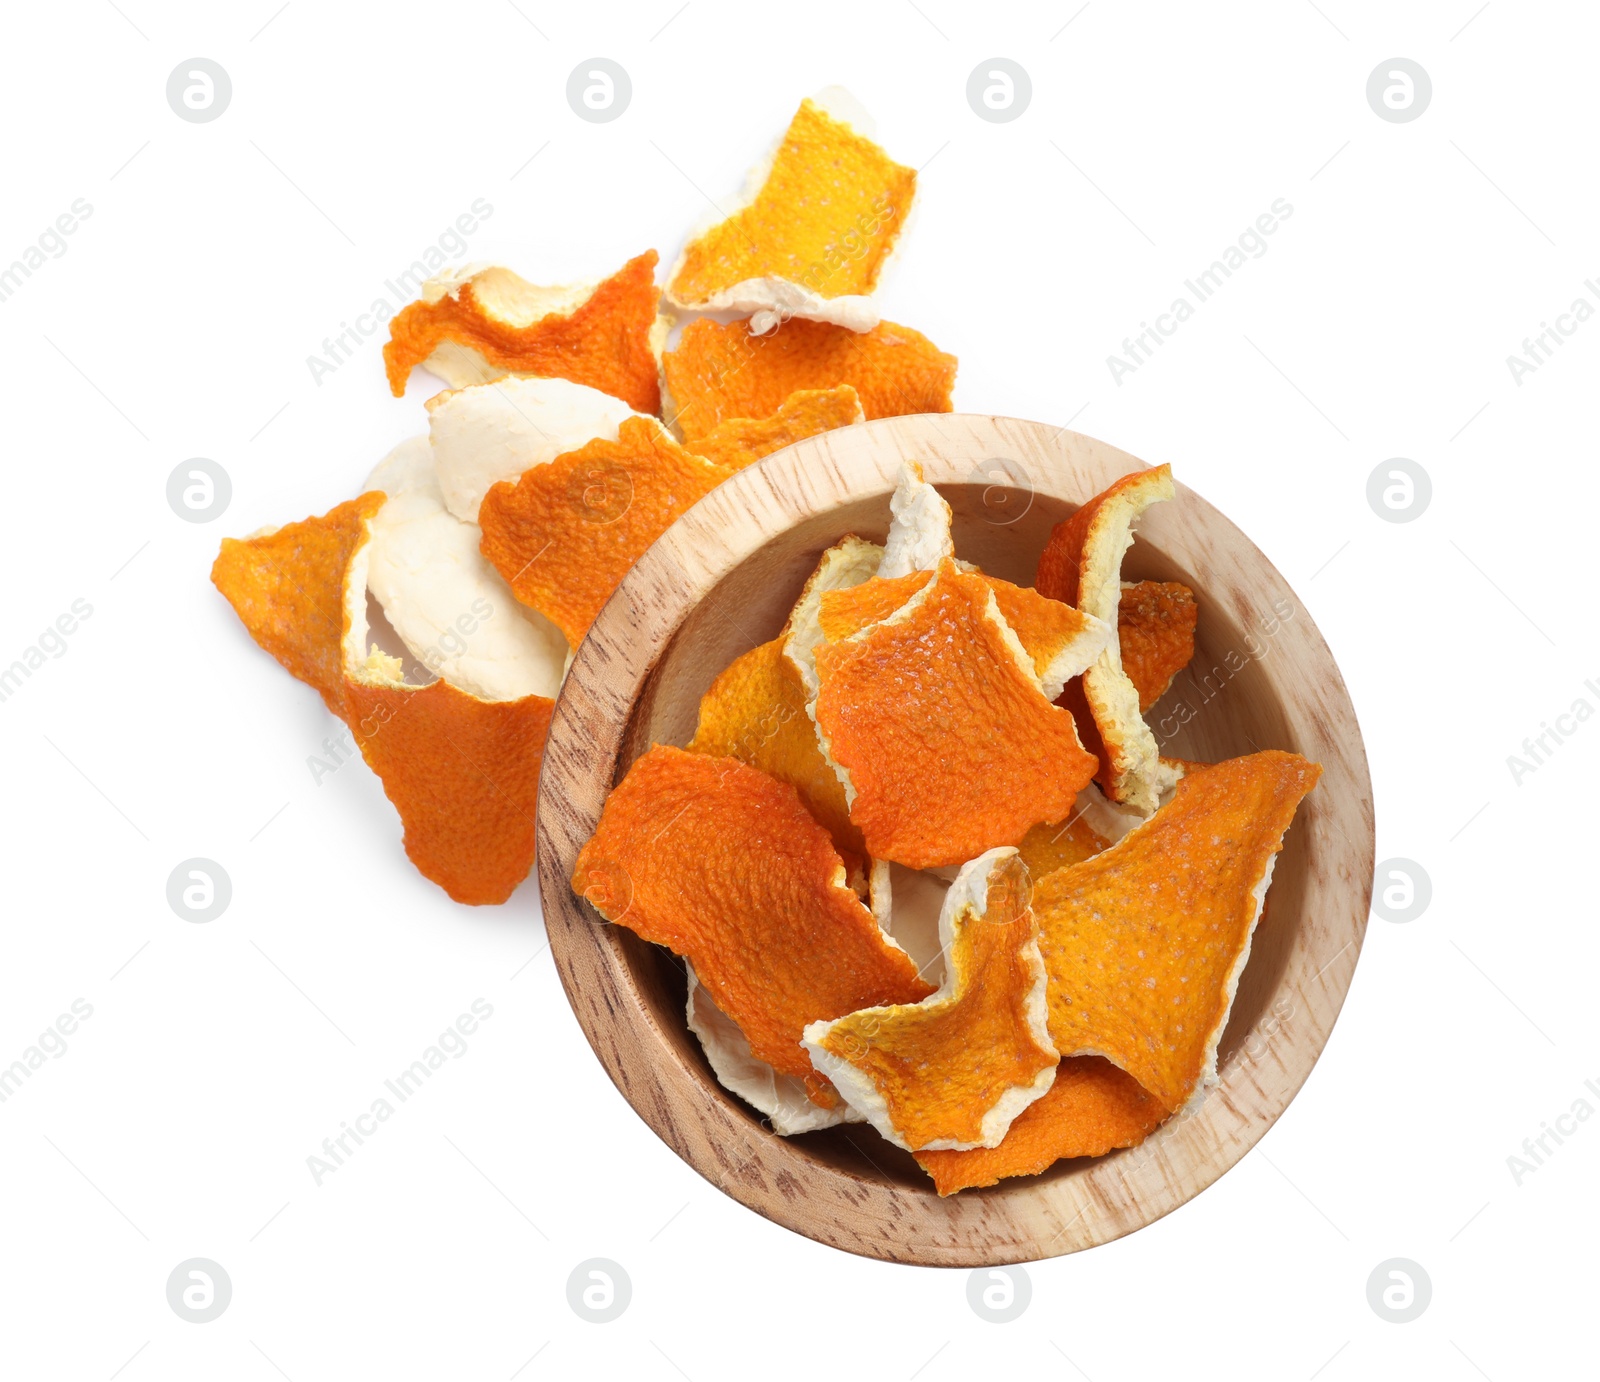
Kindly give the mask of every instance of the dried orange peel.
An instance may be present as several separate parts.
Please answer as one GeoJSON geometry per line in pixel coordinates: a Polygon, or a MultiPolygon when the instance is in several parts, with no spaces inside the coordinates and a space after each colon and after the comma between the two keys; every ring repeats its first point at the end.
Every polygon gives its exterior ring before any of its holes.
{"type": "Polygon", "coordinates": [[[316,689],[334,715],[343,714],[344,680],[341,649],[351,615],[347,576],[355,556],[367,543],[369,522],[384,504],[382,493],[364,493],[323,515],[260,532],[243,539],[224,538],[211,572],[211,581],[230,603],[252,638],[294,676],[316,689]]]}
{"type": "Polygon", "coordinates": [[[692,963],[684,962],[687,980],[686,1020],[694,1032],[719,1083],[766,1116],[773,1131],[784,1137],[865,1119],[844,1101],[835,1099],[831,1108],[814,1103],[810,1093],[824,1089],[823,1077],[814,1072],[805,1079],[781,1073],[754,1055],[746,1038],[735,1023],[718,1008],[696,974],[692,963]]]}
{"type": "Polygon", "coordinates": [[[870,299],[909,212],[915,191],[916,171],[893,162],[860,128],[868,122],[848,101],[824,92],[819,99],[803,101],[770,161],[752,174],[745,204],[689,241],[669,278],[666,297],[674,305],[687,310],[753,313],[752,329],[763,333],[787,318],[807,318],[865,332],[876,325],[879,317],[870,299]]]}
{"type": "MultiPolygon", "coordinates": [[[[742,1031],[755,1058],[804,1082],[814,1071],[799,1043],[806,1024],[885,1004],[920,1001],[930,990],[906,954],[883,936],[874,917],[847,884],[844,866],[828,834],[807,812],[794,788],[731,758],[716,758],[659,745],[637,760],[607,800],[596,829],[578,857],[571,884],[604,917],[688,959],[716,1006],[742,1031]]],[[[838,1096],[820,1079],[809,1091],[813,1102],[832,1108],[838,1096]]]]}
{"type": "Polygon", "coordinates": [[[1270,750],[1212,765],[1181,780],[1171,801],[1112,847],[1081,863],[1040,878],[1033,891],[1042,954],[1049,973],[1050,1033],[1063,1055],[1103,1055],[1131,1075],[1170,1112],[1200,1098],[1216,1078],[1216,1054],[1282,841],[1301,801],[1316,783],[1321,769],[1295,754],[1270,750]]]}
{"type": "Polygon", "coordinates": [[[435,277],[423,285],[421,298],[402,309],[391,321],[384,357],[391,392],[402,397],[412,368],[420,365],[456,389],[513,375],[561,378],[608,393],[644,413],[660,412],[658,357],[666,323],[657,317],[659,293],[653,280],[657,253],[651,250],[632,259],[607,280],[543,288],[500,266],[474,266],[435,277]]]}
{"type": "Polygon", "coordinates": [[[814,710],[825,753],[841,770],[852,815],[872,856],[919,868],[963,863],[994,847],[1017,844],[1033,824],[1064,819],[1098,765],[1079,743],[1071,716],[1044,697],[1032,661],[1000,614],[993,593],[981,575],[960,572],[949,562],[896,612],[847,639],[815,649],[819,684],[814,710]]]}
{"type": "Polygon", "coordinates": [[[964,1189],[994,1185],[1002,1179],[1039,1173],[1065,1158],[1094,1157],[1142,1142],[1167,1116],[1167,1109],[1126,1072],[1099,1056],[1062,1058],[1049,1092],[1021,1112],[998,1146],[991,1149],[917,1152],[916,1159],[933,1180],[938,1193],[945,1197],[964,1189]]]}
{"type": "MultiPolygon", "coordinates": [[[[395,496],[372,490],[318,518],[240,543],[225,539],[213,577],[257,640],[295,675],[317,687],[331,709],[342,717],[403,821],[405,851],[421,872],[461,903],[488,904],[504,902],[530,869],[534,850],[534,806],[543,746],[564,659],[565,641],[533,641],[506,670],[505,696],[485,697],[441,679],[422,686],[405,681],[401,659],[367,648],[369,575],[376,533],[391,503],[407,504],[429,486],[424,452],[407,442],[374,472],[395,489],[395,496]]],[[[483,588],[456,570],[453,540],[428,539],[414,545],[415,569],[396,575],[400,592],[453,589],[479,599],[483,588]]],[[[525,617],[501,586],[498,617],[507,623],[525,617]]],[[[412,655],[429,662],[428,649],[408,646],[412,655]]],[[[397,624],[409,624],[396,604],[397,624]]],[[[446,659],[445,673],[460,671],[446,659]]]]}
{"type": "Polygon", "coordinates": [[[448,510],[461,521],[478,523],[483,497],[495,483],[516,481],[528,470],[544,465],[595,440],[616,441],[622,424],[637,415],[627,404],[598,390],[558,378],[511,378],[440,393],[427,401],[431,442],[439,486],[448,510]]]}
{"type": "Polygon", "coordinates": [[[955,1150],[997,1146],[1018,1114],[1050,1089],[1059,1059],[1048,1030],[1045,970],[1039,954],[1037,924],[1029,906],[1029,875],[1013,849],[995,849],[966,864],[946,895],[939,922],[946,974],[940,990],[920,1002],[871,1008],[806,1026],[804,1040],[813,1063],[886,1139],[908,1150],[955,1150]]]}
{"type": "Polygon", "coordinates": [[[696,733],[688,748],[693,752],[732,757],[794,786],[811,814],[829,831],[840,849],[859,856],[866,851],[859,831],[850,821],[842,783],[821,753],[814,726],[807,713],[805,689],[797,667],[785,654],[782,635],[743,654],[720,673],[700,703],[696,733]]]}
{"type": "Polygon", "coordinates": [[[827,323],[794,319],[766,335],[755,335],[744,320],[726,324],[704,317],[686,325],[677,346],[662,355],[663,413],[690,447],[729,419],[770,417],[797,390],[828,390],[847,384],[856,390],[865,419],[929,412],[950,412],[957,361],[916,331],[885,320],[862,334],[827,323]]]}
{"type": "Polygon", "coordinates": [[[462,522],[445,509],[427,436],[401,443],[369,476],[364,489],[386,493],[388,499],[371,519],[369,542],[363,553],[366,585],[412,658],[455,688],[488,701],[507,701],[532,693],[552,699],[560,688],[569,646],[561,631],[541,614],[518,603],[479,550],[482,535],[476,524],[462,522]]]}
{"type": "Polygon", "coordinates": [[[487,491],[479,510],[483,552],[523,603],[547,616],[575,647],[623,577],[643,552],[685,511],[730,475],[729,471],[681,448],[653,418],[624,419],[615,440],[598,439],[525,472],[516,482],[498,482],[487,491]]]}
{"type": "Polygon", "coordinates": [[[1146,581],[1123,584],[1117,615],[1118,642],[1123,669],[1138,694],[1140,713],[1148,711],[1170,687],[1173,678],[1193,660],[1198,609],[1192,590],[1180,583],[1146,581]]]}
{"type": "Polygon", "coordinates": [[[742,469],[776,451],[808,437],[863,421],[859,397],[850,385],[827,389],[800,389],[790,395],[774,413],[761,419],[736,418],[723,422],[694,442],[694,454],[732,470],[742,469]]]}
{"type": "MultiPolygon", "coordinates": [[[[1124,476],[1053,529],[1035,575],[1037,590],[1115,627],[1122,590],[1120,566],[1133,540],[1133,524],[1149,505],[1174,495],[1170,466],[1161,466],[1124,476]]],[[[1069,702],[1077,714],[1086,746],[1102,759],[1098,779],[1112,801],[1129,804],[1146,813],[1156,810],[1162,792],[1171,785],[1162,770],[1158,746],[1140,711],[1140,694],[1124,669],[1118,644],[1113,640],[1074,686],[1069,702]]]]}

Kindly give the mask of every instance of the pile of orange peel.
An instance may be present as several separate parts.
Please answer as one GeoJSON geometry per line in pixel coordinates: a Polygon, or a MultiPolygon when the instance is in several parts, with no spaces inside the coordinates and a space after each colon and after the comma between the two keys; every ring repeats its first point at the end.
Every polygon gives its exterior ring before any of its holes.
{"type": "Polygon", "coordinates": [[[860,1122],[913,1155],[943,1195],[1139,1143],[1170,1116],[1196,1107],[1218,1078],[1217,1051],[1285,833],[1321,770],[1293,753],[1269,750],[1210,765],[1162,757],[1144,716],[1193,656],[1199,604],[1183,584],[1121,580],[1137,516],[1175,491],[1166,466],[1126,475],[1053,529],[1031,589],[988,576],[955,553],[950,506],[913,463],[904,464],[883,545],[849,534],[823,554],[780,634],[734,660],[708,687],[687,749],[654,745],[628,768],[577,861],[571,885],[601,917],[679,955],[688,976],[687,1017],[718,1080],[785,1136],[860,1122]]]}
{"type": "MultiPolygon", "coordinates": [[[[956,555],[950,506],[912,462],[900,473],[884,543],[849,534],[824,553],[780,634],[733,661],[708,688],[688,747],[652,746],[611,793],[571,881],[598,914],[683,959],[688,1018],[717,1080],[784,1136],[863,1122],[914,1156],[942,1195],[1134,1145],[1217,1083],[1217,1051],[1286,831],[1321,770],[1293,753],[1269,750],[1211,765],[1164,758],[1144,716],[1193,657],[1199,607],[1178,582],[1124,582],[1121,567],[1144,509],[1176,494],[1166,466],[1126,475],[1053,530],[1030,589],[990,576],[956,555]]],[[[679,516],[737,471],[801,439],[875,418],[950,410],[957,361],[917,331],[880,319],[872,298],[910,215],[917,174],[887,157],[855,103],[833,88],[804,103],[735,208],[693,234],[660,288],[650,250],[601,281],[545,288],[497,264],[446,270],[394,317],[383,358],[396,397],[419,367],[449,386],[427,401],[427,430],[386,455],[356,495],[323,515],[223,543],[211,576],[252,637],[344,721],[400,816],[406,854],[460,903],[502,903],[530,871],[543,740],[573,653],[632,564],[679,516]]]]}

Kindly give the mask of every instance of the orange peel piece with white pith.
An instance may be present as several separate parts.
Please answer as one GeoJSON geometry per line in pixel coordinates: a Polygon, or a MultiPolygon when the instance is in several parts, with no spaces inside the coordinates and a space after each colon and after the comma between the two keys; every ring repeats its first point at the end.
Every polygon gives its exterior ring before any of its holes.
{"type": "MultiPolygon", "coordinates": [[[[1039,595],[1038,591],[975,572],[993,593],[1000,617],[1015,634],[1028,655],[1047,699],[1059,697],[1067,681],[1083,672],[1110,639],[1108,627],[1061,602],[1039,595]]],[[[934,571],[917,571],[902,577],[879,577],[847,589],[825,593],[821,599],[820,620],[824,636],[831,643],[842,643],[868,626],[890,617],[935,576],[934,571]]]]}
{"type": "Polygon", "coordinates": [[[830,832],[840,850],[860,857],[866,851],[859,831],[850,821],[842,783],[821,753],[814,726],[807,713],[805,691],[798,669],[785,653],[782,635],[743,654],[719,674],[700,702],[696,733],[688,748],[691,752],[735,758],[795,787],[810,813],[830,832]]]}
{"type": "Polygon", "coordinates": [[[294,676],[315,688],[334,715],[343,714],[344,688],[342,645],[349,623],[346,577],[355,555],[368,541],[368,525],[386,500],[382,493],[370,492],[340,504],[326,514],[239,539],[224,538],[211,572],[211,581],[227,599],[254,640],[294,676]]]}
{"type": "Polygon", "coordinates": [[[1193,657],[1199,608],[1192,591],[1182,583],[1145,581],[1123,584],[1117,615],[1118,642],[1123,669],[1137,692],[1141,714],[1151,708],[1167,690],[1177,673],[1187,667],[1193,657]]]}
{"type": "Polygon", "coordinates": [[[940,990],[920,1002],[865,1009],[834,1020],[812,1022],[803,1036],[814,1065],[833,1082],[840,1094],[888,1140],[908,1150],[957,1150],[997,1146],[1016,1117],[1051,1088],[1059,1058],[1048,1031],[1045,970],[1038,949],[1038,927],[1029,905],[1030,884],[1026,867],[1009,848],[989,851],[962,868],[945,898],[939,921],[946,976],[940,990]]]}
{"type": "Polygon", "coordinates": [[[1049,976],[1050,1033],[1063,1056],[1100,1055],[1116,1063],[1171,1112],[1200,1099],[1217,1078],[1217,1049],[1260,917],[1275,860],[1300,803],[1316,784],[1321,768],[1298,755],[1270,749],[1186,773],[1168,803],[1109,849],[1038,880],[1031,899],[1040,927],[1040,948],[1049,976]]]}
{"type": "Polygon", "coordinates": [[[999,613],[996,598],[983,576],[960,571],[947,559],[936,575],[893,614],[839,643],[823,643],[815,652],[820,684],[813,710],[825,753],[842,770],[852,821],[861,828],[870,855],[918,869],[962,863],[1000,845],[1015,845],[1038,822],[1064,819],[1098,766],[1078,740],[1072,717],[1044,696],[1031,658],[999,613]]]}
{"type": "Polygon", "coordinates": [[[525,472],[518,481],[499,481],[487,491],[479,510],[483,552],[523,603],[549,618],[576,648],[623,576],[674,520],[732,473],[681,448],[654,419],[635,417],[622,421],[616,441],[598,439],[525,472]]]}
{"type": "Polygon", "coordinates": [[[776,451],[808,437],[863,421],[859,397],[850,385],[828,389],[800,389],[789,396],[773,415],[762,418],[734,418],[722,423],[694,442],[693,452],[711,462],[733,470],[742,469],[776,451]]]}
{"type": "Polygon", "coordinates": [[[535,800],[544,742],[554,702],[549,696],[533,694],[492,702],[441,680],[418,686],[403,680],[401,659],[363,651],[368,630],[365,552],[374,519],[388,499],[374,490],[319,517],[241,542],[225,540],[212,577],[258,642],[296,676],[319,689],[330,709],[342,717],[401,818],[406,852],[419,871],[460,903],[503,903],[527,874],[533,861],[535,800]]]}
{"type": "MultiPolygon", "coordinates": [[[[1116,627],[1122,590],[1120,572],[1123,559],[1133,540],[1133,524],[1150,504],[1174,496],[1170,467],[1163,465],[1122,477],[1054,528],[1039,561],[1035,585],[1039,591],[1116,627]]],[[[1067,688],[1065,703],[1075,712],[1086,747],[1102,761],[1098,779],[1110,799],[1150,814],[1172,782],[1163,772],[1158,745],[1141,712],[1139,691],[1124,668],[1118,642],[1114,640],[1102,651],[1095,663],[1067,688]]]]}
{"type": "Polygon", "coordinates": [[[861,334],[833,324],[793,319],[766,335],[755,335],[745,320],[725,323],[702,317],[685,326],[677,346],[662,356],[663,411],[689,447],[729,419],[770,417],[797,390],[828,390],[847,384],[856,390],[865,419],[929,412],[948,412],[958,362],[916,331],[885,320],[861,334]]]}
{"type": "Polygon", "coordinates": [[[579,853],[571,885],[604,918],[686,958],[715,1004],[743,1032],[753,1056],[783,1074],[806,1080],[814,1103],[835,1107],[839,1096],[815,1071],[800,1044],[805,1025],[875,1006],[918,1001],[931,991],[905,952],[884,937],[877,922],[846,882],[844,866],[826,830],[811,817],[793,787],[732,758],[717,758],[658,745],[636,761],[605,803],[594,834],[579,853]]]}
{"type": "Polygon", "coordinates": [[[989,1149],[920,1151],[916,1159],[933,1180],[938,1193],[945,1197],[964,1189],[991,1186],[1005,1178],[1038,1174],[1062,1159],[1097,1156],[1142,1142],[1167,1116],[1167,1109],[1126,1072],[1101,1057],[1086,1056],[1061,1059],[1051,1089],[1017,1117],[998,1146],[989,1149]]]}
{"type": "Polygon", "coordinates": [[[747,204],[690,240],[668,279],[667,298],[685,310],[754,312],[754,329],[764,331],[786,318],[808,318],[864,332],[879,322],[870,296],[902,230],[915,193],[916,171],[895,163],[839,109],[808,99],[803,101],[747,204]]]}
{"type": "Polygon", "coordinates": [[[513,375],[561,378],[611,394],[643,414],[660,412],[658,353],[664,333],[658,326],[658,290],[653,279],[657,256],[653,250],[635,257],[610,277],[598,282],[551,287],[532,285],[508,268],[495,266],[442,275],[425,283],[422,297],[403,308],[390,322],[390,338],[384,347],[385,366],[392,394],[402,396],[412,369],[420,365],[458,389],[513,375]]]}

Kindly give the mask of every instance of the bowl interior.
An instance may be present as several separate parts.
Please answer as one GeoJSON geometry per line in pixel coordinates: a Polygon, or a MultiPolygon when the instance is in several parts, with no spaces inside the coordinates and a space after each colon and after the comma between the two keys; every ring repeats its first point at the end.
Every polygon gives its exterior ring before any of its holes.
{"type": "MultiPolygon", "coordinates": [[[[700,600],[648,675],[628,721],[615,781],[653,744],[686,745],[694,736],[700,700],[720,672],[744,652],[777,636],[824,550],[848,533],[882,543],[889,527],[889,494],[852,501],[797,525],[747,556],[700,600]]],[[[1165,755],[1209,763],[1271,747],[1298,751],[1276,690],[1254,659],[1241,660],[1246,634],[1207,595],[1205,573],[1188,569],[1146,540],[1137,540],[1124,562],[1124,580],[1180,581],[1195,591],[1201,610],[1194,659],[1147,715],[1165,755]]],[[[952,508],[956,553],[991,575],[1032,587],[1038,559],[1053,526],[1076,510],[1076,502],[987,482],[937,486],[952,508]]],[[[1223,1068],[1271,1007],[1291,932],[1298,922],[1306,858],[1303,840],[1292,833],[1273,876],[1270,913],[1258,928],[1217,1058],[1223,1068]]],[[[662,1030],[673,1034],[677,1053],[713,1087],[716,1079],[684,1016],[687,983],[681,961],[664,949],[619,931],[620,941],[644,999],[662,1030]]],[[[932,1185],[911,1156],[862,1125],[842,1125],[789,1140],[810,1155],[859,1175],[932,1196],[932,1185]]],[[[1139,1153],[1137,1148],[1099,1158],[1060,1162],[1036,1180],[1080,1174],[1094,1162],[1139,1153]]],[[[761,1114],[734,1100],[753,1125],[763,1125],[761,1114]]]]}

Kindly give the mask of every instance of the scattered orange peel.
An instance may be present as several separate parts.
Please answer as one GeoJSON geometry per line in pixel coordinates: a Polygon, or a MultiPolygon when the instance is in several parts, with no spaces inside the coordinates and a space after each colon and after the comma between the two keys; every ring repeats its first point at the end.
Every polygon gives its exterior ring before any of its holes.
{"type": "Polygon", "coordinates": [[[828,389],[804,389],[793,392],[771,416],[756,419],[736,418],[723,422],[693,443],[694,453],[729,470],[740,470],[776,451],[808,437],[863,421],[859,397],[850,385],[828,389]]]}
{"type": "Polygon", "coordinates": [[[1222,762],[1184,776],[1170,802],[1105,852],[1039,880],[1033,894],[1043,958],[1049,972],[1050,1032],[1063,1055],[1100,1054],[1120,1066],[1171,1112],[1200,1099],[1217,1078],[1216,1054],[1283,838],[1301,801],[1320,777],[1320,767],[1293,753],[1269,750],[1222,762]]]}
{"type": "Polygon", "coordinates": [[[525,472],[517,482],[498,482],[486,493],[479,511],[483,552],[523,603],[552,620],[575,648],[627,571],[673,521],[732,473],[681,448],[654,419],[630,418],[621,423],[616,441],[598,440],[525,472]]]}
{"type": "MultiPolygon", "coordinates": [[[[419,686],[403,680],[401,659],[366,649],[368,582],[373,527],[391,501],[384,492],[370,491],[322,516],[241,542],[225,539],[212,577],[260,644],[296,676],[318,688],[329,708],[342,717],[403,821],[405,851],[422,873],[460,903],[503,903],[527,874],[534,854],[534,808],[543,745],[554,703],[549,695],[533,694],[487,699],[442,680],[419,686]]],[[[416,475],[413,456],[403,446],[391,457],[391,473],[416,475]]],[[[530,664],[520,675],[542,679],[546,670],[530,664]]]]}
{"type": "Polygon", "coordinates": [[[1059,1059],[1049,1035],[1045,969],[1039,954],[1037,923],[1030,909],[1028,872],[1012,848],[990,850],[964,867],[946,895],[939,920],[946,975],[939,991],[917,1003],[874,1007],[806,1026],[804,1040],[814,1065],[886,1139],[908,1150],[959,1150],[998,1145],[1017,1115],[1049,1091],[1059,1059]]]}
{"type": "Polygon", "coordinates": [[[795,391],[855,387],[865,419],[929,412],[950,412],[957,361],[916,331],[885,320],[862,334],[828,323],[793,319],[766,335],[755,335],[744,320],[726,324],[702,317],[685,327],[677,346],[662,355],[663,411],[689,447],[728,419],[771,417],[795,391]]]}
{"type": "MultiPolygon", "coordinates": [[[[1150,504],[1174,496],[1170,467],[1165,465],[1124,476],[1053,529],[1040,560],[1035,583],[1038,591],[1115,627],[1122,590],[1120,567],[1133,538],[1133,523],[1150,504]]],[[[1068,703],[1077,716],[1086,746],[1102,760],[1098,779],[1112,801],[1127,803],[1147,814],[1156,810],[1162,792],[1171,785],[1162,770],[1158,745],[1141,713],[1139,692],[1124,669],[1117,641],[1110,642],[1070,691],[1068,703]]]]}
{"type": "MultiPolygon", "coordinates": [[[[571,884],[605,918],[688,959],[715,1004],[743,1033],[755,1058],[803,1082],[813,1071],[799,1040],[806,1025],[878,1005],[918,1001],[930,991],[905,953],[883,936],[873,916],[846,883],[844,866],[827,832],[809,815],[794,788],[731,758],[716,758],[658,745],[636,761],[607,800],[594,834],[578,856],[571,884]]],[[[838,1095],[819,1080],[809,1096],[824,1107],[833,1107],[838,1095]]]]}
{"type": "Polygon", "coordinates": [[[999,845],[1016,845],[1034,824],[1065,818],[1098,765],[1079,743],[1071,716],[1044,697],[1030,656],[999,614],[995,597],[982,576],[961,572],[950,561],[894,614],[845,640],[815,650],[820,683],[814,712],[826,755],[840,768],[853,821],[861,828],[870,854],[915,868],[959,864],[999,845]]]}
{"type": "Polygon", "coordinates": [[[342,716],[344,705],[343,641],[351,619],[347,575],[355,556],[367,543],[369,522],[384,504],[385,495],[370,492],[338,505],[327,514],[259,532],[244,539],[223,538],[210,580],[227,599],[254,640],[294,676],[316,689],[331,712],[342,716]]]}
{"type": "Polygon", "coordinates": [[[771,159],[750,177],[752,192],[737,211],[704,230],[687,244],[668,280],[667,297],[673,305],[687,310],[753,313],[751,329],[762,334],[786,318],[807,318],[865,332],[880,320],[870,298],[908,215],[915,192],[916,171],[893,162],[860,128],[868,123],[842,92],[803,101],[771,159]]]}
{"type": "Polygon", "coordinates": [[[589,386],[623,400],[640,412],[654,414],[660,411],[658,359],[665,323],[658,324],[658,292],[653,277],[658,255],[652,250],[633,258],[609,279],[550,288],[533,285],[508,268],[475,266],[437,276],[423,285],[421,299],[406,306],[391,321],[384,356],[389,385],[395,397],[403,396],[411,369],[420,365],[456,389],[513,375],[554,377],[589,386]]]}

